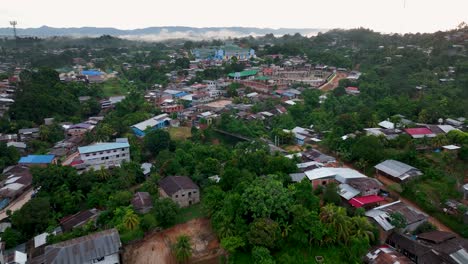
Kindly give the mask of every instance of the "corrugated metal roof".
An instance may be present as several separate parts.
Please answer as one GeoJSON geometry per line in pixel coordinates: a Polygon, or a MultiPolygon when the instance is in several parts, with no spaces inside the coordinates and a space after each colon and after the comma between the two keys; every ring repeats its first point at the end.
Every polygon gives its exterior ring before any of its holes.
{"type": "Polygon", "coordinates": [[[423,174],[418,170],[418,169],[404,163],[394,160],[387,160],[385,161],[380,163],[375,166],[375,168],[385,173],[394,177],[405,179],[409,177],[410,176],[415,176],[423,174]]]}
{"type": "Polygon", "coordinates": [[[28,156],[20,158],[19,163],[23,163],[40,164],[47,164],[52,162],[55,157],[54,155],[28,155],[28,156]]]}
{"type": "Polygon", "coordinates": [[[288,175],[290,176],[292,181],[295,182],[300,182],[307,176],[303,173],[292,173],[288,175]]]}
{"type": "Polygon", "coordinates": [[[120,238],[117,229],[110,229],[104,231],[66,241],[48,246],[45,249],[45,262],[53,264],[73,264],[92,263],[92,260],[102,257],[112,255],[118,253],[121,246],[120,238]]]}
{"type": "Polygon", "coordinates": [[[91,153],[95,152],[104,151],[122,148],[127,148],[130,146],[129,143],[118,143],[114,142],[112,143],[100,143],[93,145],[83,147],[79,147],[78,149],[81,154],[91,153]]]}
{"type": "Polygon", "coordinates": [[[339,195],[344,198],[344,199],[349,200],[356,196],[360,193],[360,191],[347,184],[341,184],[338,186],[339,190],[339,195]]]}
{"type": "Polygon", "coordinates": [[[157,116],[156,116],[144,121],[134,125],[131,127],[134,127],[142,131],[146,130],[149,127],[153,127],[157,125],[158,123],[166,121],[170,121],[168,114],[162,114],[157,116]]]}

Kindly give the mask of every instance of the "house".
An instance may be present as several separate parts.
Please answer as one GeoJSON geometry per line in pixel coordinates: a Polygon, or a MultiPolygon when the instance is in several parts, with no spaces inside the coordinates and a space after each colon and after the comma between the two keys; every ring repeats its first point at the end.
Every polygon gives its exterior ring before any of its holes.
{"type": "Polygon", "coordinates": [[[384,198],[379,196],[380,188],[382,185],[379,181],[373,178],[365,177],[359,178],[353,178],[347,179],[346,183],[342,183],[338,186],[339,188],[339,195],[343,198],[348,201],[350,205],[356,208],[365,207],[369,207],[384,201],[384,198]]]}
{"type": "Polygon", "coordinates": [[[436,136],[436,134],[432,132],[429,128],[423,127],[419,128],[410,128],[404,129],[405,132],[413,138],[416,139],[427,137],[431,138],[436,136]]]}
{"type": "Polygon", "coordinates": [[[81,160],[85,166],[89,168],[100,169],[101,167],[108,168],[114,166],[120,166],[121,163],[125,161],[130,162],[130,146],[126,137],[121,139],[116,139],[116,142],[112,143],[97,143],[93,145],[86,146],[78,148],[81,160]]]}
{"type": "Polygon", "coordinates": [[[27,166],[19,165],[9,167],[3,171],[5,178],[0,184],[0,210],[4,208],[15,199],[31,188],[32,184],[32,174],[27,166]]]}
{"type": "Polygon", "coordinates": [[[406,221],[406,227],[402,228],[401,232],[409,232],[413,231],[420,225],[428,220],[428,216],[416,209],[400,201],[396,201],[388,204],[382,205],[365,212],[365,215],[376,223],[381,231],[381,237],[383,241],[384,241],[389,232],[396,228],[390,223],[391,219],[390,218],[392,213],[400,213],[406,221]]]}
{"type": "Polygon", "coordinates": [[[364,263],[369,264],[413,264],[413,262],[407,257],[389,246],[384,245],[380,247],[371,251],[365,255],[364,259],[364,263]]]}
{"type": "Polygon", "coordinates": [[[328,184],[332,182],[343,183],[347,183],[351,179],[360,178],[364,178],[368,177],[364,175],[355,170],[347,168],[335,168],[323,167],[325,168],[320,168],[304,172],[306,176],[311,182],[312,186],[315,188],[322,185],[323,186],[328,184]]]}
{"type": "Polygon", "coordinates": [[[144,214],[148,212],[153,208],[153,204],[151,196],[148,192],[136,192],[133,197],[131,203],[137,212],[144,214]]]}
{"type": "Polygon", "coordinates": [[[182,207],[186,207],[199,202],[200,200],[199,188],[189,177],[183,176],[169,176],[162,179],[159,183],[159,192],[161,197],[168,197],[178,204],[182,207]]]}
{"type": "Polygon", "coordinates": [[[358,87],[346,87],[345,90],[346,93],[350,95],[356,95],[360,94],[360,91],[358,87]]]}
{"type": "Polygon", "coordinates": [[[57,264],[64,263],[71,264],[96,263],[111,264],[120,264],[119,252],[122,245],[120,239],[118,231],[115,229],[111,229],[99,232],[98,232],[85,236],[65,241],[55,244],[46,246],[42,264],[57,264]]]}
{"type": "Polygon", "coordinates": [[[146,133],[147,130],[154,130],[164,128],[169,126],[170,125],[170,121],[171,119],[168,114],[162,114],[157,116],[156,116],[144,121],[134,125],[131,128],[135,134],[139,137],[144,137],[146,133]]]}
{"type": "Polygon", "coordinates": [[[283,129],[284,132],[294,134],[294,137],[296,141],[296,144],[300,145],[304,145],[312,136],[312,134],[311,134],[313,131],[309,129],[305,129],[301,127],[296,127],[291,130],[289,130],[283,129]]]}
{"type": "Polygon", "coordinates": [[[324,154],[321,152],[315,149],[311,149],[304,152],[303,152],[301,156],[303,161],[314,161],[325,164],[335,163],[336,161],[336,159],[334,157],[324,154]]]}
{"type": "Polygon", "coordinates": [[[385,129],[395,129],[395,124],[392,122],[386,120],[381,122],[378,125],[381,127],[385,129]]]}
{"type": "Polygon", "coordinates": [[[89,222],[92,221],[96,221],[100,213],[101,212],[97,209],[95,208],[87,210],[81,211],[73,215],[70,215],[60,219],[59,224],[61,228],[62,232],[67,232],[71,231],[75,228],[77,228],[83,226],[89,222]]]}
{"type": "Polygon", "coordinates": [[[82,137],[85,133],[94,129],[94,125],[86,123],[78,123],[80,124],[75,124],[70,126],[66,131],[67,131],[67,135],[71,137],[74,136],[82,137]]]}
{"type": "Polygon", "coordinates": [[[368,177],[364,178],[352,178],[348,180],[347,179],[347,184],[354,188],[354,189],[358,190],[361,196],[376,195],[380,192],[380,188],[384,185],[376,179],[368,177]]]}
{"type": "Polygon", "coordinates": [[[404,163],[394,160],[387,160],[380,163],[373,167],[376,169],[378,175],[386,177],[397,182],[403,182],[418,177],[424,174],[418,169],[404,163]]]}
{"type": "Polygon", "coordinates": [[[457,264],[468,263],[468,239],[460,238],[453,233],[441,231],[432,231],[417,235],[416,237],[394,232],[387,238],[386,242],[398,251],[406,256],[412,261],[417,264],[436,263],[457,264]]]}
{"type": "Polygon", "coordinates": [[[39,138],[39,128],[28,128],[24,129],[20,129],[18,132],[18,134],[19,140],[23,142],[39,138]]]}
{"type": "Polygon", "coordinates": [[[57,162],[56,157],[53,155],[29,155],[27,156],[19,158],[21,159],[17,162],[21,165],[30,166],[44,166],[42,167],[52,164],[56,164],[57,162]]]}
{"type": "Polygon", "coordinates": [[[349,200],[349,204],[354,207],[356,208],[367,207],[372,206],[381,202],[385,200],[383,197],[376,195],[366,195],[368,196],[364,196],[354,197],[349,200]]]}

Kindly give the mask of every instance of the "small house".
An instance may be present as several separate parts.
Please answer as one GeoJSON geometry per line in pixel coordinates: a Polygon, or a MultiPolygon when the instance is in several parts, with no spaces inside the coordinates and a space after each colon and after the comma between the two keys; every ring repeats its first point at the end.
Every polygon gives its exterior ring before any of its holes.
{"type": "Polygon", "coordinates": [[[420,170],[416,168],[401,162],[394,160],[387,160],[374,166],[376,170],[378,175],[386,177],[397,182],[403,182],[408,180],[413,179],[424,174],[420,170]]]}

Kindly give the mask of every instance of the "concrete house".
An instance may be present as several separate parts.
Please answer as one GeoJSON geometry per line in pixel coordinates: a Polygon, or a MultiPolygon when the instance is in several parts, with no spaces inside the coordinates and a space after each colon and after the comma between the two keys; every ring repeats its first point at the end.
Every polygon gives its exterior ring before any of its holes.
{"type": "Polygon", "coordinates": [[[98,143],[96,144],[78,148],[79,153],[84,165],[88,168],[100,169],[101,167],[108,168],[114,166],[118,166],[124,161],[130,161],[130,146],[126,137],[121,139],[116,139],[116,143],[98,143]]]}
{"type": "Polygon", "coordinates": [[[189,177],[183,176],[169,176],[162,179],[159,183],[159,192],[161,197],[169,197],[181,207],[186,207],[199,202],[200,198],[199,188],[189,177]]]}

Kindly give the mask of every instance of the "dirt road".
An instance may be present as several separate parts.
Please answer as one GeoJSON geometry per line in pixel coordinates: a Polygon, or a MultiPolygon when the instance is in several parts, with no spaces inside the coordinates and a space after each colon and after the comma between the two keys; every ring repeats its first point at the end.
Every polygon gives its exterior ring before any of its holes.
{"type": "Polygon", "coordinates": [[[0,221],[8,217],[6,213],[8,211],[6,210],[11,210],[13,212],[20,209],[20,208],[30,200],[33,193],[33,189],[30,189],[30,190],[26,192],[15,200],[5,208],[4,209],[0,211],[0,221]]]}
{"type": "Polygon", "coordinates": [[[348,76],[347,73],[341,72],[337,72],[335,76],[327,83],[318,88],[320,89],[319,90],[325,91],[329,91],[333,90],[338,87],[339,83],[340,80],[345,78],[348,76]]]}
{"type": "Polygon", "coordinates": [[[189,263],[218,263],[219,256],[223,253],[219,246],[219,242],[212,230],[209,219],[195,219],[190,221],[159,232],[147,235],[143,240],[124,246],[123,255],[123,263],[154,264],[154,263],[169,264],[176,264],[175,259],[171,252],[171,247],[175,242],[178,236],[183,235],[188,235],[191,239],[193,253],[189,263]]]}

